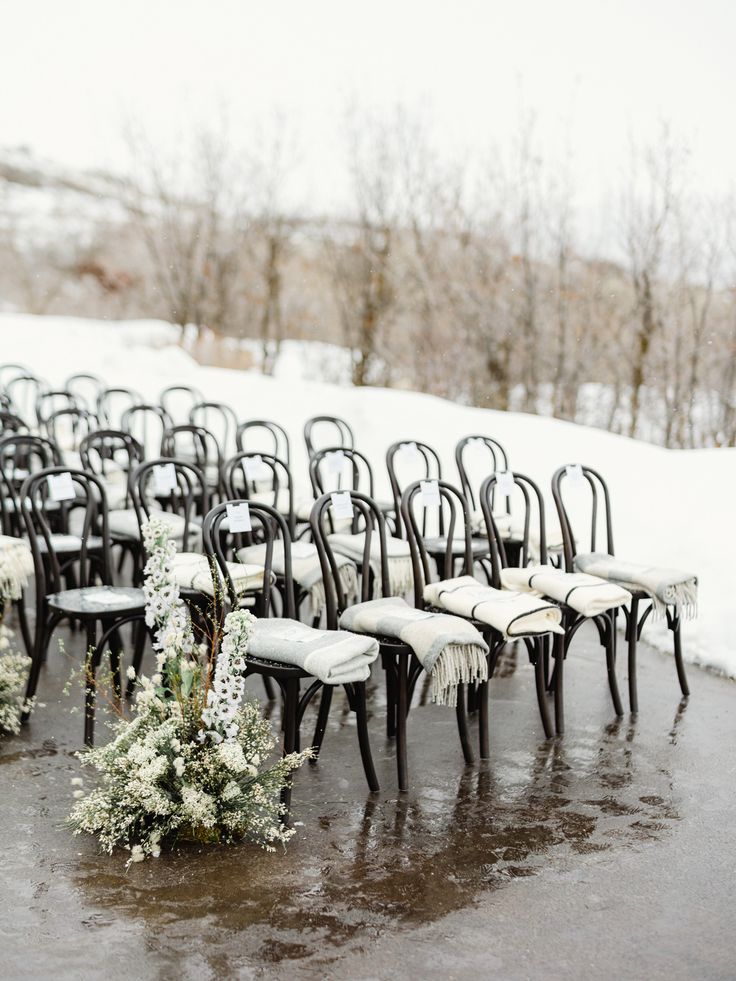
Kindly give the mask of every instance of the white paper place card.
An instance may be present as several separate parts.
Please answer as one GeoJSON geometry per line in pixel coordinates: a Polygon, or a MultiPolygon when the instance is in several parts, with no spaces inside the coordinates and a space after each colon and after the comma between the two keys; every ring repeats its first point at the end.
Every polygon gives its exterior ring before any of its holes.
{"type": "Polygon", "coordinates": [[[162,496],[170,493],[177,488],[177,480],[175,466],[171,463],[156,465],[153,469],[154,493],[162,496]]]}
{"type": "Polygon", "coordinates": [[[408,442],[401,444],[400,451],[403,458],[413,461],[418,460],[422,457],[422,455],[416,443],[417,442],[408,442]]]}
{"type": "Polygon", "coordinates": [[[510,496],[514,488],[514,480],[513,473],[509,471],[495,471],[496,485],[496,490],[503,496],[510,496]]]}
{"type": "Polygon", "coordinates": [[[325,462],[328,472],[334,474],[339,474],[343,471],[345,463],[345,456],[342,450],[338,450],[325,454],[325,462]]]}
{"type": "Polygon", "coordinates": [[[72,476],[68,471],[63,473],[47,475],[47,483],[50,497],[52,501],[57,502],[72,500],[76,497],[72,476]]]}
{"type": "Polygon", "coordinates": [[[299,541],[291,543],[291,553],[293,558],[309,558],[317,554],[316,546],[310,543],[299,541]]]}
{"type": "Polygon", "coordinates": [[[422,503],[425,508],[430,507],[438,507],[440,504],[440,494],[439,485],[437,480],[425,480],[420,482],[420,491],[422,503]]]}
{"type": "Polygon", "coordinates": [[[242,466],[247,479],[253,481],[264,480],[269,478],[271,471],[260,455],[255,455],[251,457],[247,457],[242,460],[242,466]]]}
{"type": "Polygon", "coordinates": [[[230,532],[236,533],[243,532],[250,532],[252,528],[249,506],[247,502],[241,502],[237,503],[227,503],[227,518],[230,532]]]}
{"type": "Polygon", "coordinates": [[[586,482],[584,473],[581,464],[572,464],[566,466],[566,475],[569,479],[571,484],[575,486],[583,486],[586,482]]]}
{"type": "Polygon", "coordinates": [[[353,506],[349,490],[348,491],[336,492],[331,493],[331,509],[335,518],[352,518],[354,514],[353,506]]]}

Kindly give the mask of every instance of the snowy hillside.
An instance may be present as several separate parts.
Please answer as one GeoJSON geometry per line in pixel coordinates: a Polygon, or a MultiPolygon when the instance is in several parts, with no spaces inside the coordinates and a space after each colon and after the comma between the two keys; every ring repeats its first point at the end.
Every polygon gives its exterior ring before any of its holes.
{"type": "MultiPolygon", "coordinates": [[[[149,322],[114,323],[9,314],[0,315],[0,362],[22,362],[56,386],[73,372],[91,371],[101,375],[112,385],[128,385],[153,400],[167,384],[194,384],[207,398],[231,403],[239,418],[272,418],[285,426],[292,440],[295,481],[306,489],[306,459],[301,432],[306,417],[327,412],[345,417],[354,428],[357,446],[372,460],[378,484],[377,495],[386,497],[388,490],[384,459],[387,446],[398,439],[419,439],[438,449],[447,479],[457,481],[453,449],[459,438],[471,434],[487,434],[499,440],[508,449],[511,467],[533,477],[548,496],[551,473],[561,464],[581,461],[602,471],[612,491],[615,549],[621,558],[690,570],[700,577],[700,602],[698,622],[685,625],[685,657],[736,677],[736,647],[730,622],[736,584],[729,553],[736,541],[736,450],[670,450],[549,418],[463,407],[428,396],[391,390],[350,388],[299,379],[294,364],[284,378],[266,378],[256,372],[241,372],[198,366],[175,342],[178,331],[166,324],[149,322]]],[[[644,633],[647,640],[669,642],[665,631],[650,622],[644,633]]]]}

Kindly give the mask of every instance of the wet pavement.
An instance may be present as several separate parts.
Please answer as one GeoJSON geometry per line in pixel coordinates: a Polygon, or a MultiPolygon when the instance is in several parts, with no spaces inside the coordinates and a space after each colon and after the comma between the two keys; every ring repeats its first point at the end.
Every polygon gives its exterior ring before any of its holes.
{"type": "MultiPolygon", "coordinates": [[[[384,737],[380,670],[370,698],[373,748],[382,792],[367,794],[351,718],[340,699],[334,705],[320,763],[297,773],[292,801],[297,833],[285,853],[267,854],[248,846],[206,849],[190,845],[125,871],[125,854],[101,855],[93,840],[71,836],[65,827],[82,728],[81,715],[69,712],[80,696],[62,697],[70,663],[53,651],[40,683],[44,703],[20,737],[0,744],[0,820],[2,829],[0,975],[7,978],[207,979],[236,977],[311,978],[725,978],[735,978],[736,829],[736,685],[691,667],[691,699],[681,703],[672,659],[641,646],[639,717],[614,720],[602,655],[591,634],[580,634],[571,653],[566,674],[567,735],[544,742],[535,703],[533,675],[521,650],[509,649],[493,682],[491,713],[492,760],[464,767],[452,710],[416,703],[409,718],[410,793],[397,793],[393,746],[384,737]]],[[[68,651],[80,651],[80,640],[67,638],[68,651]]]]}

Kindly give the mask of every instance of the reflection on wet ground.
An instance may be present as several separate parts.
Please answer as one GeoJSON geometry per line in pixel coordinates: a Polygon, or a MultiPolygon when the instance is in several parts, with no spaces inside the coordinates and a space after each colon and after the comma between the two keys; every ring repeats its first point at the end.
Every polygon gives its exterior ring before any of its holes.
{"type": "MultiPolygon", "coordinates": [[[[3,826],[12,845],[3,863],[4,895],[15,892],[13,935],[33,930],[45,938],[33,976],[68,973],[93,962],[98,939],[108,952],[132,950],[138,976],[222,976],[301,968],[307,975],[329,973],[350,954],[364,953],[383,936],[405,933],[477,904],[515,880],[577,868],[601,853],[664,844],[682,825],[684,796],[678,784],[678,754],[692,707],[675,701],[671,665],[661,659],[668,699],[656,708],[662,719],[655,733],[643,717],[611,721],[602,666],[592,646],[571,669],[569,730],[564,739],[543,743],[534,703],[533,678],[520,651],[510,650],[500,666],[492,701],[492,760],[464,768],[451,709],[415,706],[409,720],[411,793],[396,793],[393,749],[383,736],[380,684],[374,688],[372,732],[382,793],[367,795],[350,717],[336,704],[319,766],[301,771],[295,783],[293,813],[298,832],[285,854],[266,854],[249,847],[206,849],[191,845],[125,872],[123,855],[101,856],[91,841],[70,837],[63,827],[81,722],[55,694],[64,681],[51,665],[45,680],[48,707],[23,735],[0,749],[3,826]],[[61,949],[52,940],[62,935],[70,942],[61,949]]],[[[729,686],[710,677],[708,684],[729,686]]]]}

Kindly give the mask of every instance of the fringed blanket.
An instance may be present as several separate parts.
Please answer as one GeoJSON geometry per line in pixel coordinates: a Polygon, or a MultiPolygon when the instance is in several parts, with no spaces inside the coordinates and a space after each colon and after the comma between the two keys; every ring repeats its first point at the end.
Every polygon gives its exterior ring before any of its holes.
{"type": "MultiPolygon", "coordinates": [[[[211,567],[207,557],[199,553],[178,552],[172,560],[172,574],[180,588],[192,589],[214,598],[214,588],[211,567]]],[[[236,562],[228,562],[227,567],[236,591],[239,595],[262,589],[264,580],[264,569],[262,565],[243,564],[236,562]]]]}
{"type": "Polygon", "coordinates": [[[642,564],[626,562],[606,553],[586,553],[575,556],[575,565],[578,570],[616,583],[625,588],[633,591],[642,590],[652,599],[655,616],[664,616],[667,606],[674,606],[680,616],[690,619],[697,615],[697,577],[692,574],[672,569],[648,566],[642,564]]]}
{"type": "MultiPolygon", "coordinates": [[[[387,536],[386,545],[390,591],[392,596],[402,596],[413,589],[413,573],[410,549],[407,541],[387,536]]],[[[327,538],[334,552],[343,555],[358,565],[362,564],[365,545],[365,533],[356,534],[332,534],[327,538]]],[[[379,537],[375,532],[371,538],[371,547],[370,558],[375,577],[377,593],[380,597],[380,573],[381,549],[379,537]]]]}
{"type": "Polygon", "coordinates": [[[487,655],[489,650],[480,633],[468,622],[458,617],[420,611],[411,607],[401,597],[387,597],[358,604],[345,610],[340,619],[340,627],[358,633],[388,637],[400,640],[411,648],[431,678],[431,697],[434,702],[453,706],[457,705],[457,686],[461,683],[483,682],[488,679],[487,655]]]}
{"type": "Polygon", "coordinates": [[[586,617],[592,617],[611,609],[628,604],[631,598],[630,593],[621,586],[584,573],[568,573],[547,565],[535,565],[524,568],[508,568],[501,570],[501,579],[504,589],[527,591],[548,597],[558,602],[565,604],[586,617]]]}
{"type": "Polygon", "coordinates": [[[375,639],[340,630],[336,631],[318,630],[291,619],[271,618],[260,618],[254,624],[248,642],[247,653],[249,657],[274,661],[299,667],[325,684],[338,685],[365,681],[370,676],[371,664],[378,657],[379,645],[375,639]]]}
{"type": "Polygon", "coordinates": [[[5,601],[20,600],[22,591],[34,571],[32,555],[29,547],[23,539],[0,535],[0,618],[5,601]]]}
{"type": "MultiPolygon", "coordinates": [[[[294,542],[291,547],[292,574],[295,582],[309,595],[312,615],[318,617],[325,605],[325,587],[316,546],[303,542],[294,542]]],[[[343,555],[335,555],[343,592],[350,598],[355,599],[358,589],[356,568],[352,561],[343,555]]],[[[241,548],[237,553],[237,557],[240,562],[263,566],[266,560],[267,546],[262,544],[241,548]]],[[[274,542],[271,563],[272,572],[278,576],[283,576],[285,570],[283,542],[274,542]]]]}
{"type": "Polygon", "coordinates": [[[548,633],[564,633],[561,623],[561,612],[558,607],[525,593],[500,590],[482,584],[469,575],[429,584],[424,589],[424,602],[458,615],[472,618],[487,624],[497,630],[505,638],[532,636],[548,633]]]}

